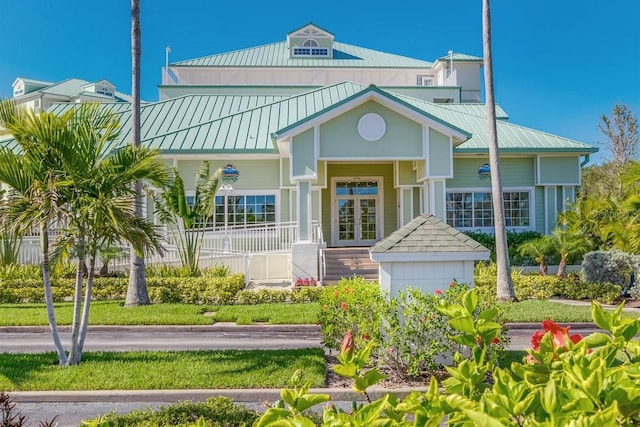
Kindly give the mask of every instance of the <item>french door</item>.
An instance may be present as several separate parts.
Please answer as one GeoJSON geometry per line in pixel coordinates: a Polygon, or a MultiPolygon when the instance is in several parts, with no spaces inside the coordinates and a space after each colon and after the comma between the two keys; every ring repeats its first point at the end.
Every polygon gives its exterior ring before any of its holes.
{"type": "Polygon", "coordinates": [[[379,180],[370,178],[358,179],[354,178],[346,179],[336,178],[333,182],[334,205],[332,233],[333,241],[336,246],[369,246],[378,241],[380,236],[381,186],[379,180]]]}

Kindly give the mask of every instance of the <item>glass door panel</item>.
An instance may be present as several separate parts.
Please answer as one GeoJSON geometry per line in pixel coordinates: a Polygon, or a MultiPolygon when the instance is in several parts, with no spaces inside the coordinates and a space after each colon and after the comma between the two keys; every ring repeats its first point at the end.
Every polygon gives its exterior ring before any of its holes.
{"type": "Polygon", "coordinates": [[[379,215],[378,214],[379,184],[376,180],[348,181],[335,181],[334,194],[337,211],[334,218],[334,229],[333,233],[336,244],[340,246],[362,246],[374,244],[379,239],[378,232],[379,215]]]}
{"type": "Polygon", "coordinates": [[[360,227],[359,226],[360,231],[359,240],[364,241],[375,241],[377,236],[376,204],[376,199],[366,199],[360,198],[360,213],[359,217],[360,227]]]}
{"type": "Polygon", "coordinates": [[[355,204],[353,199],[338,199],[338,240],[345,241],[353,241],[356,239],[355,232],[355,204]]]}

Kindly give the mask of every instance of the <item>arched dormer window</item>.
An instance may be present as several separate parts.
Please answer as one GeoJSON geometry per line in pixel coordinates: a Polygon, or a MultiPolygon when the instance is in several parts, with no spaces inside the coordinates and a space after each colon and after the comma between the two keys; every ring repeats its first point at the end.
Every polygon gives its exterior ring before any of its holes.
{"type": "Polygon", "coordinates": [[[328,48],[321,47],[317,40],[313,39],[308,39],[303,42],[301,47],[294,47],[293,52],[293,56],[322,56],[326,57],[329,56],[329,52],[328,48]]]}

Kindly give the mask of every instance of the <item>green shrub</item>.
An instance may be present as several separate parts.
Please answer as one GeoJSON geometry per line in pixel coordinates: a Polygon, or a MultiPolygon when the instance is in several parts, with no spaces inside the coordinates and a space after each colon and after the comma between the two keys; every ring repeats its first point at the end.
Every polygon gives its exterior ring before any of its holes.
{"type": "Polygon", "coordinates": [[[386,303],[386,299],[377,282],[371,283],[359,277],[353,277],[348,279],[343,278],[336,285],[325,287],[319,301],[321,308],[318,316],[323,337],[323,344],[333,350],[337,350],[346,332],[351,330],[354,337],[356,348],[361,348],[368,339],[380,340],[383,308],[386,303]]]}
{"type": "MultiPolygon", "coordinates": [[[[581,280],[578,274],[570,274],[563,278],[555,276],[544,276],[537,273],[524,273],[517,269],[512,269],[512,277],[516,298],[520,300],[532,298],[540,299],[561,298],[576,300],[593,300],[609,304],[613,303],[620,295],[620,286],[609,283],[587,283],[581,280]]],[[[496,292],[496,273],[495,264],[478,264],[475,269],[474,286],[483,298],[495,298],[496,292]]]]}
{"type": "MultiPolygon", "coordinates": [[[[512,265],[533,265],[537,264],[533,260],[519,254],[518,248],[523,243],[542,237],[544,235],[535,231],[524,231],[520,232],[512,231],[507,231],[507,241],[510,261],[512,265]]],[[[495,246],[495,237],[493,233],[487,233],[476,231],[469,231],[464,233],[491,251],[490,258],[494,263],[496,259],[495,246]]]]}
{"type": "Polygon", "coordinates": [[[257,413],[242,405],[233,403],[231,399],[224,397],[214,397],[202,402],[181,402],[167,406],[162,406],[157,410],[140,410],[125,414],[110,413],[85,423],[90,426],[129,427],[183,426],[193,426],[199,418],[203,417],[206,427],[224,427],[251,426],[258,417],[257,413]]]}
{"type": "Polygon", "coordinates": [[[582,265],[585,281],[589,283],[612,283],[622,287],[628,285],[630,278],[630,274],[634,267],[636,261],[633,256],[617,250],[611,251],[595,251],[587,253],[584,257],[582,265]]]}
{"type": "Polygon", "coordinates": [[[228,276],[232,273],[231,272],[229,267],[225,265],[217,265],[203,270],[202,275],[206,277],[224,277],[228,276]]]}
{"type": "Polygon", "coordinates": [[[312,302],[319,301],[324,290],[322,287],[316,286],[314,287],[296,287],[292,290],[291,295],[291,302],[295,303],[299,303],[312,302]]]}

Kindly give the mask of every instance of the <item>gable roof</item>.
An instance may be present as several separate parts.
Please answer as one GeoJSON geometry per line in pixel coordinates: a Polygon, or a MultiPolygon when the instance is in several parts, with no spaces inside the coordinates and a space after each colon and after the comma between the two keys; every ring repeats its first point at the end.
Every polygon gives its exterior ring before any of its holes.
{"type": "Polygon", "coordinates": [[[459,53],[454,53],[451,55],[445,55],[438,58],[438,61],[446,62],[451,60],[452,58],[454,62],[483,62],[483,58],[467,54],[459,53]]]}
{"type": "MultiPolygon", "coordinates": [[[[69,78],[56,83],[42,82],[31,80],[28,81],[35,82],[42,86],[40,89],[32,91],[26,94],[15,97],[14,99],[19,100],[24,97],[31,96],[35,93],[54,95],[65,97],[88,96],[119,102],[127,101],[131,101],[131,97],[129,95],[116,91],[113,98],[92,92],[86,90],[88,86],[102,82],[107,82],[112,85],[108,80],[102,79],[95,82],[90,82],[85,80],[74,78],[69,78]]],[[[26,81],[25,79],[20,78],[21,80],[26,81]]]]}
{"type": "Polygon", "coordinates": [[[308,67],[340,67],[363,68],[414,68],[429,69],[434,65],[430,62],[342,43],[336,41],[333,45],[333,58],[302,57],[291,58],[286,40],[275,43],[192,59],[175,62],[169,65],[173,67],[308,67]]]}
{"type": "Polygon", "coordinates": [[[490,251],[479,243],[431,214],[421,214],[386,238],[376,244],[370,249],[370,253],[422,253],[486,253],[487,260],[490,251]]]}
{"type": "MultiPolygon", "coordinates": [[[[597,152],[598,149],[590,145],[567,138],[517,125],[503,120],[497,120],[497,128],[500,151],[506,153],[564,152],[584,154],[597,152]]],[[[426,111],[453,125],[469,132],[474,136],[454,149],[454,153],[487,153],[489,145],[489,139],[487,127],[487,114],[478,108],[472,111],[462,111],[458,104],[436,104],[403,95],[394,95],[415,107],[426,111]]]]}

